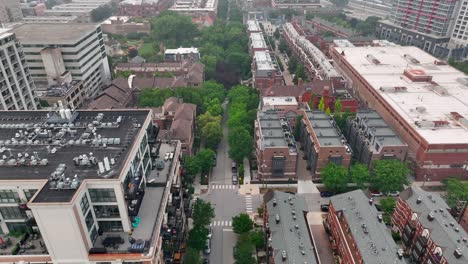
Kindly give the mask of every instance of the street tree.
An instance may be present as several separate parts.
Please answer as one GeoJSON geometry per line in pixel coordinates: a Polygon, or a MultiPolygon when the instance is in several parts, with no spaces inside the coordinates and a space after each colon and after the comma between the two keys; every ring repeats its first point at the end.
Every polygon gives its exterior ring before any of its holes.
{"type": "Polygon", "coordinates": [[[396,203],[395,199],[391,197],[387,197],[380,200],[380,206],[383,212],[387,214],[392,214],[394,210],[396,203]]]}
{"type": "Polygon", "coordinates": [[[321,173],[322,175],[322,181],[327,189],[333,192],[338,193],[343,191],[346,189],[346,185],[348,181],[348,173],[344,166],[340,165],[339,166],[332,162],[331,162],[323,168],[321,173]]]}
{"type": "Polygon", "coordinates": [[[265,234],[262,229],[257,229],[253,230],[249,233],[250,239],[255,247],[259,249],[263,248],[265,245],[265,234]]]}
{"type": "Polygon", "coordinates": [[[323,110],[325,110],[325,106],[324,97],[322,96],[319,102],[318,106],[319,110],[325,111],[323,110]]]}
{"type": "Polygon", "coordinates": [[[279,28],[276,28],[276,29],[273,34],[274,38],[278,40],[279,39],[281,35],[280,36],[279,28]]]}
{"type": "Polygon", "coordinates": [[[214,209],[211,204],[210,202],[207,202],[199,198],[194,204],[192,212],[193,223],[194,227],[208,227],[211,222],[211,221],[215,216],[214,209]]]}
{"type": "Polygon", "coordinates": [[[184,180],[185,181],[188,183],[192,183],[193,181],[194,176],[196,176],[200,171],[200,164],[198,160],[195,156],[184,156],[184,162],[183,166],[185,175],[184,180]]]}
{"type": "Polygon", "coordinates": [[[235,264],[256,264],[255,260],[252,256],[252,254],[254,250],[254,246],[252,242],[248,233],[244,233],[239,236],[236,246],[237,251],[234,257],[235,257],[235,264]]]}
{"type": "Polygon", "coordinates": [[[335,102],[334,113],[340,113],[342,110],[342,104],[341,99],[337,99],[335,102]]]}
{"type": "Polygon", "coordinates": [[[385,159],[383,160],[377,160],[373,162],[372,170],[371,183],[372,187],[384,193],[390,192],[399,191],[403,190],[403,185],[408,184],[408,178],[407,178],[410,173],[410,171],[406,163],[400,161],[395,159],[385,159]]]}
{"type": "Polygon", "coordinates": [[[192,248],[189,247],[184,255],[183,260],[183,264],[201,264],[202,262],[202,261],[199,250],[192,248]]]}
{"type": "Polygon", "coordinates": [[[364,189],[367,182],[368,184],[370,179],[369,176],[369,171],[367,166],[361,163],[357,163],[353,165],[352,165],[350,169],[350,174],[351,182],[356,183],[357,187],[360,189],[364,189]]]}
{"type": "Polygon", "coordinates": [[[214,161],[213,156],[214,158],[215,153],[213,150],[209,149],[202,149],[196,156],[196,160],[197,158],[199,165],[200,163],[200,168],[202,173],[208,173],[214,165],[214,161]]]}
{"type": "Polygon", "coordinates": [[[217,123],[221,123],[221,116],[215,116],[210,113],[208,111],[198,116],[197,124],[203,131],[203,129],[207,124],[212,122],[217,123]]]}
{"type": "Polygon", "coordinates": [[[233,231],[238,234],[242,234],[247,233],[253,228],[253,222],[250,218],[248,214],[244,213],[240,213],[239,215],[233,217],[232,220],[233,231]]]}
{"type": "Polygon", "coordinates": [[[220,142],[222,138],[222,130],[220,122],[210,122],[205,125],[205,126],[201,128],[202,136],[203,139],[207,148],[214,149],[216,149],[220,142]]]}
{"type": "Polygon", "coordinates": [[[446,195],[447,204],[452,208],[456,208],[462,205],[461,204],[460,202],[468,201],[468,182],[463,182],[456,178],[449,178],[443,181],[443,182],[446,187],[447,194],[446,195]]]}
{"type": "Polygon", "coordinates": [[[91,18],[93,22],[99,22],[104,20],[108,18],[112,15],[112,8],[108,5],[102,5],[97,8],[92,10],[90,14],[91,18]]]}
{"type": "Polygon", "coordinates": [[[195,226],[189,231],[187,241],[188,248],[189,247],[199,251],[204,249],[206,241],[208,237],[209,231],[206,226],[195,226]]]}
{"type": "Polygon", "coordinates": [[[252,137],[249,132],[243,127],[235,127],[229,131],[228,140],[230,148],[229,151],[229,156],[238,163],[242,163],[243,159],[250,156],[253,150],[253,141],[252,137]]]}
{"type": "Polygon", "coordinates": [[[204,105],[204,109],[212,115],[215,116],[219,116],[223,114],[223,109],[221,105],[220,100],[217,98],[213,98],[215,99],[209,99],[205,100],[204,105]]]}
{"type": "Polygon", "coordinates": [[[152,21],[152,37],[157,41],[164,44],[167,48],[176,48],[182,46],[189,46],[194,44],[195,38],[199,35],[199,31],[196,24],[193,23],[190,17],[177,14],[177,13],[169,11],[163,11],[159,16],[155,17],[152,21]]]}

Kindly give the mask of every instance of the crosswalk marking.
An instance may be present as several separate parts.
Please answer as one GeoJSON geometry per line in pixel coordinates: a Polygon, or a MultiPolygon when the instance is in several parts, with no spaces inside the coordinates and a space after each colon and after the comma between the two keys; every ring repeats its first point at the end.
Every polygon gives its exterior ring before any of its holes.
{"type": "Polygon", "coordinates": [[[232,225],[232,221],[228,220],[227,221],[225,220],[218,220],[220,221],[216,220],[218,221],[214,221],[211,223],[210,224],[211,227],[221,226],[222,227],[231,227],[232,225]]]}
{"type": "Polygon", "coordinates": [[[235,185],[223,185],[213,184],[212,186],[211,184],[211,189],[216,190],[232,190],[236,189],[237,186],[235,185]]]}
{"type": "Polygon", "coordinates": [[[252,199],[251,195],[246,195],[245,198],[246,208],[246,212],[249,213],[253,213],[253,210],[252,199]]]}

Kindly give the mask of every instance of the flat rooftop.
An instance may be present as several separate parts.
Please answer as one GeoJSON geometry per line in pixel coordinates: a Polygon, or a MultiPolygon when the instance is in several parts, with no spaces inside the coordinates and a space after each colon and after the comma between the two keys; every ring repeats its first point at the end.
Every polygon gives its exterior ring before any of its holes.
{"type": "Polygon", "coordinates": [[[312,127],[319,142],[322,147],[328,147],[345,146],[344,136],[338,132],[334,122],[333,118],[327,115],[323,111],[311,110],[305,111],[307,119],[308,119],[312,127]]]}
{"type": "Polygon", "coordinates": [[[360,47],[334,48],[338,53],[345,52],[343,58],[367,81],[380,97],[389,104],[398,115],[422,137],[430,144],[445,144],[468,143],[468,120],[468,77],[463,73],[448,65],[436,65],[434,62],[439,60],[416,47],[404,46],[383,46],[381,47],[360,47]],[[413,81],[409,78],[408,74],[414,78],[426,79],[429,81],[413,81]],[[403,75],[406,69],[407,74],[403,75]]]}
{"type": "Polygon", "coordinates": [[[407,262],[403,259],[399,259],[397,253],[400,248],[394,241],[384,222],[378,222],[378,214],[376,207],[370,204],[368,199],[365,195],[362,190],[356,190],[354,191],[334,196],[329,200],[336,212],[341,211],[346,222],[364,263],[397,263],[402,264],[407,262]]]}
{"type": "Polygon", "coordinates": [[[63,118],[59,113],[46,111],[0,111],[0,180],[49,180],[45,187],[40,191],[33,202],[69,202],[77,189],[70,187],[76,178],[78,184],[85,179],[115,179],[119,177],[122,168],[136,137],[141,130],[141,126],[150,114],[150,110],[120,111],[82,111],[70,112],[71,119],[63,118]],[[58,188],[59,182],[63,182],[64,188],[58,188]]]}
{"type": "Polygon", "coordinates": [[[272,250],[274,255],[275,263],[304,263],[313,264],[317,263],[313,244],[304,213],[307,209],[306,203],[304,198],[299,196],[283,192],[276,191],[265,194],[268,214],[268,222],[271,233],[270,237],[272,250]],[[286,250],[287,262],[282,261],[282,252],[286,250]],[[279,216],[279,222],[275,221],[279,216]]]}
{"type": "Polygon", "coordinates": [[[263,48],[264,49],[268,49],[268,47],[266,43],[262,33],[251,33],[250,36],[251,47],[255,49],[259,49],[263,48]]]}
{"type": "Polygon", "coordinates": [[[468,263],[468,241],[466,241],[468,235],[452,216],[449,211],[450,209],[444,200],[438,194],[434,193],[426,192],[416,186],[412,186],[405,190],[400,194],[400,198],[406,201],[413,212],[417,213],[418,221],[422,224],[423,228],[427,228],[431,239],[436,245],[442,249],[443,255],[449,264],[464,264],[468,263]],[[455,258],[454,253],[457,248],[461,249],[462,255],[460,258],[455,258]],[[433,220],[429,220],[428,216],[431,212],[433,220]],[[421,203],[418,203],[418,199],[420,199],[421,203]]]}
{"type": "Polygon", "coordinates": [[[261,31],[261,29],[257,20],[248,20],[247,23],[247,27],[249,32],[261,31]]]}
{"type": "Polygon", "coordinates": [[[275,110],[266,110],[258,112],[258,118],[257,120],[259,128],[261,131],[261,148],[263,149],[267,147],[288,147],[291,154],[297,152],[296,144],[289,125],[287,121],[281,119],[275,110]]]}
{"type": "Polygon", "coordinates": [[[275,70],[275,67],[272,60],[270,55],[269,52],[261,51],[256,51],[254,54],[254,59],[256,63],[257,67],[257,70],[269,71],[270,70],[275,70]]]}
{"type": "Polygon", "coordinates": [[[65,44],[75,44],[90,33],[97,30],[98,24],[87,24],[65,23],[60,23],[56,24],[52,23],[27,23],[14,28],[10,31],[15,33],[18,40],[23,44],[42,44],[46,45],[65,44]]]}
{"type": "Polygon", "coordinates": [[[298,103],[295,97],[263,97],[262,100],[264,108],[266,106],[274,106],[278,105],[283,106],[297,106],[298,104],[298,103]]]}

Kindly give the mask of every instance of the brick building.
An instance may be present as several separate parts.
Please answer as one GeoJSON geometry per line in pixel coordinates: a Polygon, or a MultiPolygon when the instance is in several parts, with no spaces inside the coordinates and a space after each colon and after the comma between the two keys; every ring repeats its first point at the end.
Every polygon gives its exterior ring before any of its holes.
{"type": "Polygon", "coordinates": [[[348,168],[351,162],[351,148],[348,146],[344,137],[336,126],[332,117],[328,116],[324,112],[316,110],[301,110],[299,113],[303,115],[301,137],[302,146],[304,149],[304,155],[307,160],[307,166],[315,175],[320,174],[321,171],[328,163],[333,162],[348,168]]]}
{"type": "Polygon", "coordinates": [[[166,10],[173,4],[174,0],[125,0],[119,3],[119,15],[124,16],[131,16],[150,17],[158,14],[162,11],[166,10]]]}
{"type": "Polygon", "coordinates": [[[417,187],[410,187],[402,192],[396,206],[392,219],[393,231],[400,232],[405,249],[405,254],[409,255],[410,259],[413,263],[462,264],[468,263],[467,234],[451,215],[449,211],[448,206],[442,198],[437,194],[426,192],[417,187]]]}
{"type": "Polygon", "coordinates": [[[268,46],[266,43],[262,33],[251,33],[249,39],[249,52],[252,56],[253,55],[258,51],[268,51],[268,46]]]}
{"type": "Polygon", "coordinates": [[[265,110],[258,113],[255,123],[255,139],[256,154],[259,170],[258,174],[260,179],[271,181],[294,179],[296,178],[297,154],[297,147],[289,125],[285,118],[281,119],[275,110],[265,110]]]}
{"type": "Polygon", "coordinates": [[[109,18],[101,23],[102,32],[106,33],[122,35],[127,35],[130,33],[142,33],[149,34],[151,31],[151,26],[149,21],[137,22],[139,23],[130,21],[130,17],[118,16],[114,16],[109,18]]]}
{"type": "Polygon", "coordinates": [[[252,80],[254,87],[260,90],[268,89],[269,88],[276,84],[281,86],[283,83],[283,78],[282,73],[271,54],[267,51],[258,51],[254,53],[254,57],[252,61],[252,80]]]}
{"type": "Polygon", "coordinates": [[[403,257],[403,252],[396,244],[389,233],[381,215],[373,205],[373,201],[368,199],[362,190],[357,190],[331,197],[329,205],[329,211],[326,220],[326,226],[330,229],[332,247],[337,251],[340,259],[340,263],[359,263],[357,264],[370,263],[375,264],[380,263],[391,264],[389,263],[402,264],[407,263],[403,257]]]}
{"type": "Polygon", "coordinates": [[[369,167],[372,165],[372,161],[384,159],[397,159],[401,161],[405,161],[407,156],[408,145],[402,141],[392,128],[387,124],[377,112],[368,110],[363,111],[358,111],[356,117],[347,120],[346,127],[347,127],[345,135],[353,151],[353,157],[369,167]]]}
{"type": "Polygon", "coordinates": [[[468,122],[466,118],[468,110],[468,95],[466,91],[468,84],[468,79],[465,74],[440,61],[416,47],[392,45],[375,47],[335,47],[331,49],[331,55],[336,65],[346,77],[354,90],[359,95],[366,106],[375,109],[382,117],[408,145],[410,158],[415,161],[414,166],[417,181],[424,179],[424,175],[428,175],[431,180],[441,180],[449,176],[462,177],[465,173],[468,161],[468,122]]]}

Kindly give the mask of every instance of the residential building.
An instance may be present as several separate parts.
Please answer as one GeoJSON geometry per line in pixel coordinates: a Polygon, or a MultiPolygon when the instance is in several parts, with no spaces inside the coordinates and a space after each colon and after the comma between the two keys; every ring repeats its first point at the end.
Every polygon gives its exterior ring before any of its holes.
{"type": "Polygon", "coordinates": [[[20,2],[19,0],[0,0],[0,23],[3,23],[16,22],[21,20],[23,16],[21,9],[20,2]]]}
{"type": "Polygon", "coordinates": [[[349,168],[351,161],[351,149],[336,125],[332,117],[327,115],[323,111],[317,110],[303,110],[299,113],[303,116],[302,122],[301,141],[301,145],[304,149],[304,155],[307,160],[307,168],[313,172],[313,178],[320,178],[320,174],[322,169],[331,162],[349,168]]]}
{"type": "Polygon", "coordinates": [[[101,23],[101,27],[103,32],[113,34],[122,35],[126,36],[130,33],[140,33],[149,34],[151,31],[151,26],[149,21],[135,22],[131,21],[130,17],[120,16],[114,16],[109,18],[101,23]]]}
{"type": "Polygon", "coordinates": [[[325,55],[305,37],[301,27],[296,23],[286,23],[283,27],[283,34],[289,46],[295,54],[302,62],[310,78],[309,79],[331,80],[338,85],[338,84],[343,82],[343,79],[325,55]]]}
{"type": "Polygon", "coordinates": [[[151,123],[152,110],[71,111],[62,109],[58,112],[42,111],[5,111],[0,113],[3,146],[2,151],[6,148],[13,155],[0,161],[0,173],[2,205],[0,209],[2,233],[30,233],[21,240],[11,237],[12,243],[1,249],[0,262],[63,263],[96,263],[109,262],[121,263],[131,261],[146,263],[160,263],[173,257],[174,253],[171,249],[178,249],[183,239],[185,221],[180,174],[180,143],[161,143],[156,141],[157,130],[151,123]],[[161,156],[168,152],[174,152],[174,158],[170,161],[155,161],[157,154],[161,156]],[[11,254],[13,248],[18,247],[17,242],[22,245],[18,255],[11,254]],[[160,170],[152,170],[160,162],[160,170]],[[10,133],[16,134],[12,141],[10,133]]]}
{"type": "Polygon", "coordinates": [[[162,107],[154,110],[153,123],[163,130],[164,135],[159,138],[166,140],[177,140],[181,142],[181,149],[183,154],[191,155],[192,151],[192,147],[195,135],[196,105],[188,103],[183,103],[181,99],[174,97],[169,97],[164,103],[162,107]]]}
{"type": "Polygon", "coordinates": [[[249,37],[249,52],[252,56],[253,55],[258,51],[267,51],[270,49],[269,48],[264,38],[262,33],[251,33],[249,37]]]}
{"type": "Polygon", "coordinates": [[[322,102],[323,97],[323,105],[326,112],[327,107],[331,112],[335,112],[335,106],[338,101],[341,105],[341,111],[344,112],[348,111],[352,112],[356,112],[359,107],[359,103],[357,99],[353,98],[349,91],[345,89],[343,83],[337,83],[330,80],[313,80],[310,85],[311,87],[309,98],[309,106],[313,109],[319,109],[320,102],[322,102]]]}
{"type": "MultiPolygon", "coordinates": [[[[411,45],[416,46],[432,54],[437,57],[446,58],[457,55],[457,59],[465,58],[468,51],[464,51],[464,47],[450,45],[449,41],[452,35],[458,36],[462,31],[460,22],[459,29],[454,29],[456,24],[457,16],[464,16],[460,13],[462,1],[442,0],[444,1],[428,0],[395,0],[389,20],[380,21],[377,30],[377,35],[381,38],[405,45],[411,45]]],[[[466,8],[465,2],[463,13],[466,8]]]]}
{"type": "Polygon", "coordinates": [[[32,24],[24,24],[12,29],[22,46],[33,80],[37,83],[42,83],[49,85],[60,83],[66,78],[82,81],[86,91],[86,98],[91,98],[97,95],[102,88],[110,83],[111,77],[109,66],[107,58],[101,29],[99,25],[93,24],[41,24],[36,23],[32,24]]]}
{"type": "Polygon", "coordinates": [[[386,226],[381,215],[373,204],[373,200],[367,198],[361,189],[350,192],[333,196],[330,198],[329,209],[326,220],[326,224],[330,231],[332,243],[332,248],[336,249],[342,263],[388,263],[403,264],[407,263],[403,256],[403,250],[396,244],[386,226]]]}
{"type": "Polygon", "coordinates": [[[46,92],[38,92],[39,99],[46,101],[49,105],[58,108],[61,106],[73,110],[77,109],[82,108],[85,103],[86,97],[86,93],[85,88],[82,81],[78,80],[70,80],[68,81],[52,85],[48,87],[46,92]]]}
{"type": "Polygon", "coordinates": [[[99,7],[110,3],[113,0],[71,0],[70,2],[54,6],[50,9],[46,10],[44,13],[45,16],[77,16],[77,21],[83,23],[87,23],[94,22],[91,16],[91,12],[99,7]]]}
{"type": "Polygon", "coordinates": [[[376,16],[381,18],[385,18],[391,13],[393,8],[392,5],[395,0],[350,0],[346,7],[351,10],[355,13],[361,14],[365,14],[369,16],[376,16]]]}
{"type": "Polygon", "coordinates": [[[215,19],[217,15],[218,0],[208,0],[204,1],[194,0],[175,0],[173,5],[169,9],[169,10],[186,15],[194,17],[206,16],[215,19]]]}
{"type": "Polygon", "coordinates": [[[172,49],[166,49],[164,53],[164,60],[168,62],[180,62],[185,60],[198,61],[200,60],[200,53],[198,49],[193,47],[189,48],[184,48],[180,47],[182,48],[172,49]]]}
{"type": "Polygon", "coordinates": [[[261,100],[260,110],[262,111],[269,110],[273,110],[277,113],[280,118],[285,118],[289,121],[291,119],[295,121],[296,116],[299,109],[299,105],[295,97],[288,96],[286,97],[262,97],[261,100]]]}
{"type": "Polygon", "coordinates": [[[388,46],[332,48],[331,53],[335,66],[339,67],[365,106],[376,110],[408,146],[409,157],[415,161],[416,180],[423,180],[425,175],[430,175],[431,180],[437,181],[449,176],[462,177],[465,173],[466,162],[468,158],[468,132],[465,125],[465,117],[468,107],[464,102],[468,100],[465,90],[468,84],[466,75],[423,51],[415,47],[392,45],[388,46]]]}
{"type": "Polygon", "coordinates": [[[262,33],[262,30],[258,21],[256,20],[248,20],[247,23],[247,28],[249,35],[253,33],[262,33]]]}
{"type": "Polygon", "coordinates": [[[374,160],[391,159],[396,159],[400,161],[405,161],[407,156],[408,145],[402,141],[398,135],[394,131],[376,111],[368,110],[362,110],[357,112],[356,117],[348,119],[346,123],[346,131],[345,135],[353,152],[353,157],[370,168],[374,160]]]}
{"type": "Polygon", "coordinates": [[[450,214],[448,205],[444,201],[438,194],[426,192],[415,186],[412,186],[401,192],[392,217],[392,228],[401,235],[405,253],[409,256],[412,263],[421,263],[460,264],[468,262],[467,245],[468,247],[467,234],[465,231],[450,214]]]}
{"type": "Polygon", "coordinates": [[[305,199],[300,196],[288,193],[277,191],[269,191],[264,196],[265,209],[263,214],[267,239],[267,249],[268,263],[276,264],[289,263],[304,263],[313,264],[320,263],[318,259],[318,253],[316,249],[313,236],[306,219],[305,214],[308,209],[305,199]]]}
{"type": "Polygon", "coordinates": [[[23,18],[22,22],[25,23],[42,23],[40,24],[47,23],[72,23],[78,21],[78,17],[76,16],[27,16],[23,18]]]}
{"type": "Polygon", "coordinates": [[[172,5],[173,1],[171,0],[125,0],[119,3],[119,15],[124,16],[130,16],[149,17],[158,15],[162,11],[166,10],[172,5]]]}
{"type": "Polygon", "coordinates": [[[118,78],[113,80],[111,84],[107,87],[88,105],[88,109],[92,110],[105,109],[121,109],[134,107],[136,103],[137,99],[137,94],[139,90],[134,88],[133,86],[129,86],[129,81],[133,80],[122,78],[118,78]]]}
{"type": "Polygon", "coordinates": [[[33,16],[44,16],[47,9],[47,7],[45,3],[38,3],[37,1],[34,1],[30,2],[25,2],[21,3],[21,10],[24,17],[33,16]]]}
{"type": "Polygon", "coordinates": [[[274,36],[274,33],[277,29],[278,31],[279,26],[277,24],[270,22],[272,21],[265,20],[260,22],[264,29],[264,32],[267,36],[272,37],[274,36]]]}
{"type": "Polygon", "coordinates": [[[259,90],[267,89],[274,85],[279,85],[283,84],[283,77],[281,71],[277,65],[276,60],[268,51],[255,51],[252,62],[252,82],[255,88],[259,90]]]}
{"type": "Polygon", "coordinates": [[[296,1],[292,0],[271,0],[271,6],[276,9],[291,9],[300,10],[313,9],[317,9],[321,7],[320,0],[300,0],[296,1]]]}
{"type": "Polygon", "coordinates": [[[259,170],[258,175],[261,180],[270,182],[287,180],[289,179],[297,179],[296,170],[298,153],[296,144],[289,124],[285,118],[280,118],[276,110],[271,110],[259,111],[255,123],[255,134],[254,138],[256,150],[256,156],[259,170]]]}
{"type": "Polygon", "coordinates": [[[25,55],[15,35],[5,30],[0,28],[0,101],[0,110],[36,110],[38,106],[38,102],[35,95],[36,91],[35,85],[32,79],[28,65],[25,59],[25,55]]]}

